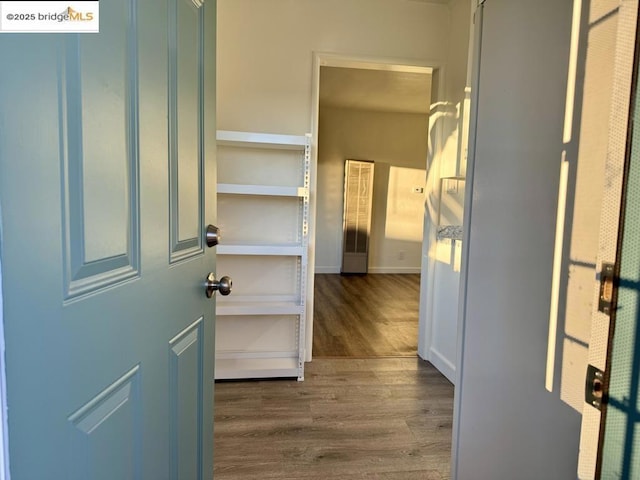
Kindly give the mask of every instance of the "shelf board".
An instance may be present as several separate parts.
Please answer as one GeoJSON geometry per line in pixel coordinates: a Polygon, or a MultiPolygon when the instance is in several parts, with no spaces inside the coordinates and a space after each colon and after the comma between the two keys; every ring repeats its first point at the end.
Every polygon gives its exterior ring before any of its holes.
{"type": "Polygon", "coordinates": [[[226,244],[228,245],[217,245],[217,255],[263,255],[286,256],[303,256],[305,249],[302,245],[232,245],[226,244]]]}
{"type": "Polygon", "coordinates": [[[299,374],[297,358],[216,358],[215,363],[215,380],[247,378],[262,378],[293,377],[299,380],[304,379],[299,374]]]}
{"type": "Polygon", "coordinates": [[[250,195],[273,196],[298,197],[304,197],[308,196],[308,188],[292,186],[278,186],[256,185],[228,184],[221,183],[217,185],[217,193],[227,194],[250,195]]]}
{"type": "Polygon", "coordinates": [[[216,305],[216,314],[221,316],[248,315],[303,315],[305,307],[295,302],[272,302],[268,301],[252,302],[248,302],[242,301],[242,297],[225,301],[219,300],[216,305]]]}
{"type": "Polygon", "coordinates": [[[218,145],[242,147],[265,148],[275,149],[304,150],[308,142],[308,136],[301,136],[274,134],[246,132],[230,131],[218,130],[216,136],[218,145]]]}

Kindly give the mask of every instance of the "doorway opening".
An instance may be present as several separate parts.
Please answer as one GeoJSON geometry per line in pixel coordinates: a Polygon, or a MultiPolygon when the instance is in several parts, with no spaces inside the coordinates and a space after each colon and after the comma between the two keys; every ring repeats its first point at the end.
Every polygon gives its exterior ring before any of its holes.
{"type": "Polygon", "coordinates": [[[419,351],[419,331],[427,328],[424,302],[426,289],[423,260],[427,242],[425,225],[429,187],[427,173],[438,136],[429,126],[441,127],[429,121],[432,107],[438,108],[438,87],[443,70],[440,65],[316,54],[314,71],[313,136],[316,140],[312,163],[316,182],[312,210],[315,214],[310,261],[315,267],[315,277],[308,279],[314,312],[308,312],[308,361],[312,349],[314,357],[376,357],[415,356],[419,351]],[[344,241],[345,163],[348,159],[372,161],[374,166],[371,219],[367,229],[368,251],[368,275],[341,275],[342,253],[344,241]]]}

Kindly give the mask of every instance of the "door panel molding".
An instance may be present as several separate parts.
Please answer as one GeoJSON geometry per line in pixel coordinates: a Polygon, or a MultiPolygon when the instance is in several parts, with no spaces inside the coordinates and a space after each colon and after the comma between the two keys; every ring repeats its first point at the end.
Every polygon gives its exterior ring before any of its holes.
{"type": "Polygon", "coordinates": [[[138,109],[137,35],[137,0],[127,0],[121,17],[104,24],[122,26],[121,30],[104,28],[100,36],[67,36],[63,44],[59,69],[60,151],[61,158],[63,211],[64,299],[69,300],[139,276],[140,264],[138,109]],[[120,61],[104,65],[104,58],[83,57],[83,46],[93,52],[114,48],[113,41],[124,43],[124,54],[120,61]],[[100,67],[110,69],[121,69],[121,82],[105,82],[100,75],[100,67]],[[120,132],[122,138],[114,138],[103,135],[105,130],[120,132]],[[100,177],[102,182],[86,181],[100,177]],[[121,199],[115,194],[114,189],[119,191],[121,199]],[[121,110],[117,111],[117,105],[124,105],[121,110]]]}
{"type": "Polygon", "coordinates": [[[171,452],[170,465],[171,479],[176,480],[187,478],[202,480],[203,474],[201,467],[202,463],[203,435],[203,413],[202,394],[204,385],[203,368],[204,351],[203,334],[204,318],[200,317],[193,323],[170,341],[170,432],[171,452]],[[196,432],[195,438],[191,432],[196,432]]]}
{"type": "Polygon", "coordinates": [[[70,478],[79,480],[86,479],[141,479],[140,461],[141,457],[141,412],[139,382],[140,378],[140,366],[137,365],[67,418],[73,428],[69,443],[69,465],[72,470],[70,478]],[[114,452],[112,447],[117,444],[119,452],[114,452]],[[114,438],[119,439],[114,444],[114,438]],[[117,463],[112,460],[118,458],[117,463]]]}
{"type": "Polygon", "coordinates": [[[204,74],[203,41],[203,9],[189,0],[171,0],[169,4],[168,43],[169,81],[168,93],[169,103],[169,136],[170,264],[204,254],[202,236],[204,220],[203,198],[204,192],[203,184],[204,178],[203,133],[204,122],[203,97],[204,74]],[[193,42],[191,48],[181,48],[180,42],[193,42]],[[188,113],[196,111],[196,118],[191,117],[188,113]]]}

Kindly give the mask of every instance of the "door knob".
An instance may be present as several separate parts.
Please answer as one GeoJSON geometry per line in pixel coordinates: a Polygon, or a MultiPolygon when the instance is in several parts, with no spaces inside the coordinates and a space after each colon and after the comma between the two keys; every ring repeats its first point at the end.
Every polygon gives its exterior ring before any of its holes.
{"type": "Polygon", "coordinates": [[[214,225],[210,224],[206,227],[205,237],[206,243],[208,247],[212,247],[218,245],[221,238],[220,229],[214,225]]]}
{"type": "Polygon", "coordinates": [[[215,291],[219,291],[221,295],[225,296],[230,294],[232,289],[232,280],[229,276],[224,276],[218,281],[216,278],[214,273],[209,273],[206,279],[206,295],[209,299],[214,295],[215,291]]]}

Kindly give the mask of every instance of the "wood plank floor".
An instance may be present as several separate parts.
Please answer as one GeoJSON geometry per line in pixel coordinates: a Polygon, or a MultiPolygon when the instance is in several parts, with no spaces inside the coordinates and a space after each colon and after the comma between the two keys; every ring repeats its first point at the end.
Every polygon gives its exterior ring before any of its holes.
{"type": "Polygon", "coordinates": [[[336,274],[319,274],[315,276],[313,357],[350,357],[415,356],[417,351],[420,274],[372,274],[360,276],[344,276],[336,274]]]}
{"type": "Polygon", "coordinates": [[[440,480],[449,478],[453,395],[453,386],[427,362],[413,358],[344,359],[316,359],[306,366],[305,381],[284,380],[217,382],[215,388],[215,480],[287,479],[292,480],[345,480],[368,479],[391,480],[440,480]]]}

